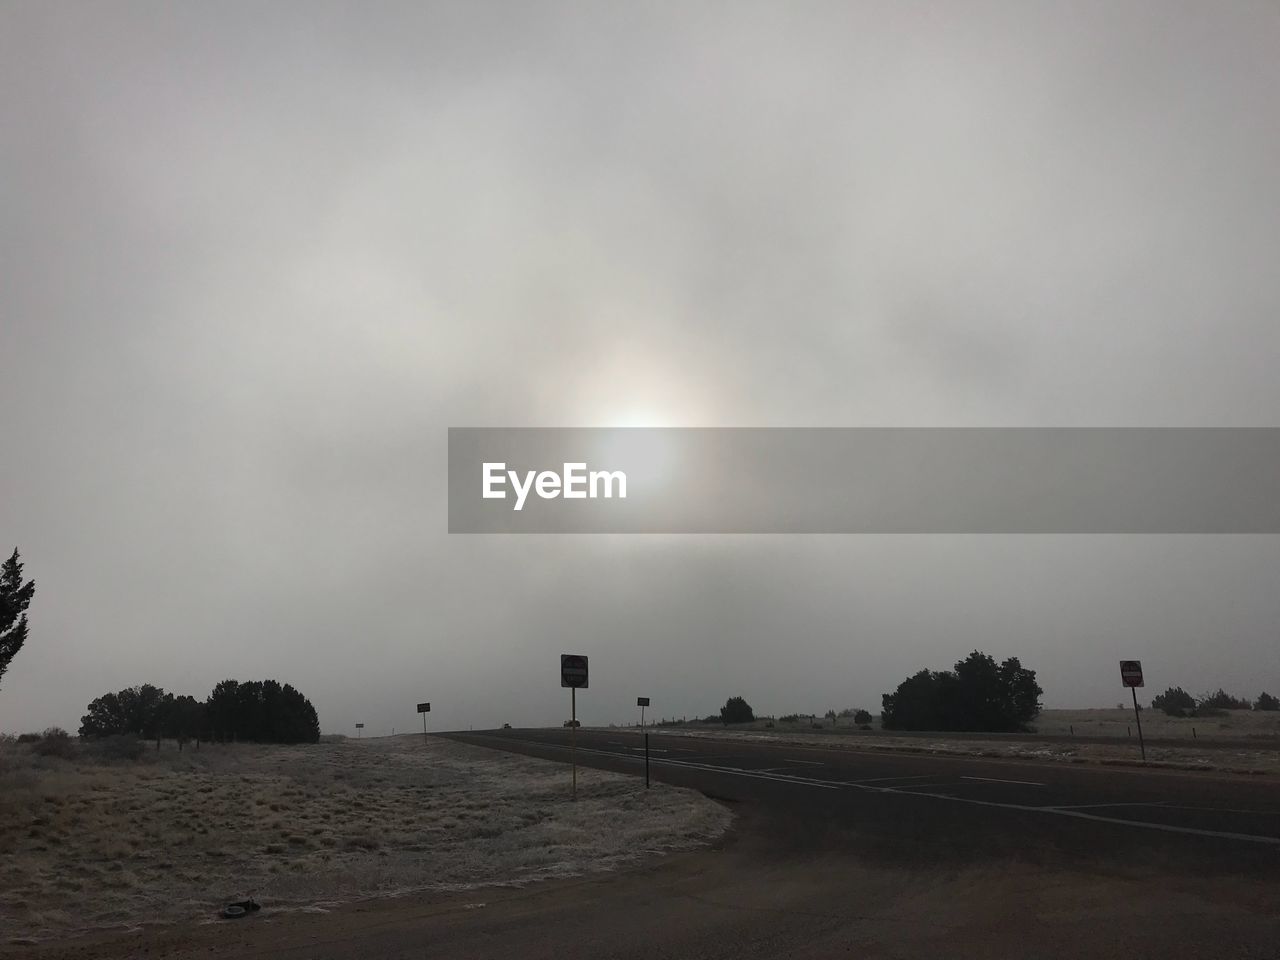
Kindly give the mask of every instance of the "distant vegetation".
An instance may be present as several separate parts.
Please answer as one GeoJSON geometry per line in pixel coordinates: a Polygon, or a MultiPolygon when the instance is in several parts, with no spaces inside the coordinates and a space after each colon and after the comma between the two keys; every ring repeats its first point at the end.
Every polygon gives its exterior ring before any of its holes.
{"type": "Polygon", "coordinates": [[[22,648],[28,636],[28,623],[26,611],[34,594],[35,581],[22,582],[23,565],[17,548],[0,568],[0,680],[4,675],[12,659],[22,648]]]}
{"type": "Polygon", "coordinates": [[[1179,686],[1170,688],[1152,699],[1152,707],[1174,717],[1206,717],[1220,715],[1229,710],[1250,710],[1271,711],[1280,710],[1280,700],[1264,691],[1252,704],[1247,698],[1230,695],[1221,688],[1212,693],[1206,693],[1196,699],[1179,686]]]}
{"type": "Polygon", "coordinates": [[[319,741],[318,717],[310,701],[290,685],[273,680],[242,682],[227,679],[219,683],[203,703],[190,696],[176,696],[149,684],[102,695],[89,704],[79,731],[81,738],[92,739],[123,735],[148,739],[175,739],[181,744],[190,740],[243,741],[266,743],[314,743],[319,741]]]}
{"type": "Polygon", "coordinates": [[[881,725],[885,729],[951,731],[988,731],[1001,732],[1021,730],[1040,713],[1042,689],[1036,682],[1035,671],[1022,667],[1018,658],[1010,658],[998,665],[992,657],[976,650],[965,659],[956,663],[953,671],[921,671],[903,681],[893,694],[884,694],[881,725]]]}
{"type": "Polygon", "coordinates": [[[755,716],[751,707],[743,697],[736,696],[728,699],[720,711],[721,722],[725,724],[747,723],[755,721],[755,716]]]}

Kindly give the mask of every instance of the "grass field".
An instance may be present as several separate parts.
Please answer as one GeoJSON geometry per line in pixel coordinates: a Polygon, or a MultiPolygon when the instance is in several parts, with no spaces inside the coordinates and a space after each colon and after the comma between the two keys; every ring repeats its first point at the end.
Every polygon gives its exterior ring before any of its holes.
{"type": "Polygon", "coordinates": [[[429,889],[455,889],[494,883],[520,883],[614,868],[652,854],[696,846],[719,836],[728,826],[729,813],[694,792],[658,785],[648,792],[636,778],[580,769],[576,804],[569,800],[569,770],[562,765],[415,735],[301,746],[207,745],[179,753],[172,742],[135,760],[109,761],[72,742],[67,757],[41,756],[26,744],[0,743],[0,928],[9,942],[53,938],[98,928],[211,919],[224,903],[252,895],[267,909],[321,909],[336,902],[429,889]]]}
{"type": "MultiPolygon", "coordinates": [[[[881,731],[877,720],[865,731],[846,718],[785,721],[768,719],[727,727],[714,724],[688,724],[657,728],[657,734],[784,738],[791,742],[814,745],[839,745],[865,749],[968,754],[1066,762],[1135,763],[1140,755],[1133,709],[1044,710],[1029,733],[971,736],[961,733],[937,734],[881,731]],[[1093,742],[1091,738],[1106,738],[1108,743],[1093,742]]],[[[1225,711],[1224,717],[1174,718],[1146,708],[1142,713],[1143,734],[1149,742],[1145,753],[1149,762],[1185,767],[1251,773],[1280,774],[1280,712],[1252,711],[1225,711]]]]}
{"type": "MultiPolygon", "coordinates": [[[[1235,710],[1222,712],[1222,716],[1181,718],[1170,717],[1159,711],[1148,708],[1142,711],[1143,732],[1150,738],[1184,739],[1188,741],[1203,739],[1280,738],[1280,711],[1235,710]]],[[[1123,739],[1137,736],[1132,706],[1108,709],[1045,709],[1031,725],[1031,733],[1046,735],[1102,736],[1123,739]]],[[[762,717],[752,723],[734,725],[733,730],[811,731],[815,733],[879,733],[879,715],[874,715],[870,731],[861,731],[851,718],[839,717],[834,720],[820,716],[806,716],[790,721],[762,717]]],[[[687,723],[681,726],[691,729],[718,729],[720,724],[687,723]]]]}

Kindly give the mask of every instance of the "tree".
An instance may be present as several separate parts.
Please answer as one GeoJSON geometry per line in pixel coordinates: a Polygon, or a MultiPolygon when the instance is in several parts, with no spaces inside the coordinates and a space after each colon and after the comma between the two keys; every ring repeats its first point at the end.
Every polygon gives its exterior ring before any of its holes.
{"type": "Polygon", "coordinates": [[[180,746],[192,739],[200,740],[205,738],[205,704],[188,695],[167,698],[163,727],[164,736],[177,740],[180,746]]]}
{"type": "Polygon", "coordinates": [[[90,703],[82,720],[79,735],[85,739],[124,734],[150,739],[160,736],[166,721],[168,706],[174,699],[163,690],[148,683],[101,696],[90,703]]]}
{"type": "Polygon", "coordinates": [[[34,594],[35,581],[22,582],[23,565],[16,548],[0,569],[0,680],[4,675],[12,659],[22,648],[28,636],[28,621],[26,611],[34,594]]]}
{"type": "Polygon", "coordinates": [[[861,725],[870,724],[872,721],[872,715],[864,709],[860,709],[855,712],[853,719],[856,724],[861,725]]]}
{"type": "Polygon", "coordinates": [[[1230,710],[1251,709],[1251,705],[1248,700],[1230,695],[1220,688],[1215,692],[1202,695],[1197,702],[1197,710],[1230,710]]]}
{"type": "Polygon", "coordinates": [[[720,712],[721,722],[725,724],[754,722],[755,718],[753,710],[744,698],[739,695],[728,699],[720,712]]]}
{"type": "Polygon", "coordinates": [[[205,703],[205,718],[211,737],[218,740],[288,743],[318,742],[320,733],[317,713],[309,700],[289,684],[281,684],[276,680],[239,682],[228,679],[217,684],[205,703]]]}
{"type": "Polygon", "coordinates": [[[1196,702],[1194,698],[1180,687],[1169,687],[1165,692],[1154,697],[1150,706],[1171,716],[1180,717],[1194,713],[1196,706],[1196,702]]]}
{"type": "Polygon", "coordinates": [[[1264,691],[1259,696],[1253,705],[1253,709],[1261,711],[1275,711],[1280,710],[1280,700],[1264,691]]]}
{"type": "Polygon", "coordinates": [[[992,731],[998,732],[1022,730],[1040,711],[1042,690],[1037,683],[1035,671],[1023,667],[1017,658],[1009,658],[999,665],[992,657],[975,650],[965,659],[956,663],[953,671],[921,671],[903,681],[894,693],[882,695],[882,726],[886,729],[992,731]]]}

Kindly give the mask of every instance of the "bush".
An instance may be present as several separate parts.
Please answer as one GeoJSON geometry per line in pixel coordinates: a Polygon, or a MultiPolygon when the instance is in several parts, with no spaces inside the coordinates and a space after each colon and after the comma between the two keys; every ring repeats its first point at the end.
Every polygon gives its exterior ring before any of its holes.
{"type": "Polygon", "coordinates": [[[1196,702],[1194,698],[1180,687],[1170,687],[1165,692],[1154,697],[1151,704],[1153,708],[1160,710],[1169,716],[1182,717],[1194,714],[1196,707],[1196,702]]]}
{"type": "Polygon", "coordinates": [[[1254,703],[1253,708],[1260,711],[1275,711],[1280,710],[1280,700],[1266,692],[1262,692],[1254,703]]]}
{"type": "Polygon", "coordinates": [[[1205,708],[1221,710],[1250,710],[1252,706],[1248,700],[1229,695],[1220,687],[1216,692],[1202,695],[1197,702],[1197,710],[1202,712],[1205,708]]]}
{"type": "Polygon", "coordinates": [[[862,708],[856,711],[853,717],[854,722],[860,726],[868,726],[872,721],[872,717],[870,713],[862,708]]]}
{"type": "Polygon", "coordinates": [[[25,733],[19,735],[17,738],[17,743],[22,744],[39,742],[42,736],[38,733],[25,733]]]}
{"type": "Polygon", "coordinates": [[[43,732],[35,743],[34,750],[39,756],[53,756],[66,759],[72,757],[75,752],[75,746],[66,730],[56,727],[50,727],[43,732]]]}
{"type": "Polygon", "coordinates": [[[100,762],[109,763],[138,761],[146,751],[146,743],[137,737],[129,734],[116,734],[85,742],[84,747],[85,754],[100,762]]]}
{"type": "Polygon", "coordinates": [[[778,718],[780,722],[789,723],[799,722],[800,717],[798,714],[792,713],[793,714],[784,715],[778,718]]]}

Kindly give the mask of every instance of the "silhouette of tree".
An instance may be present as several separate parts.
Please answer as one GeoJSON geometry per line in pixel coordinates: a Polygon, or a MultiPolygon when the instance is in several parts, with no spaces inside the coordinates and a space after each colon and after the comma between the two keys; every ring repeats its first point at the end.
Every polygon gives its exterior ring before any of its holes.
{"type": "Polygon", "coordinates": [[[80,737],[93,738],[122,734],[129,734],[150,739],[160,735],[166,712],[166,700],[171,700],[162,689],[148,684],[102,695],[89,704],[79,731],[80,737]]]}
{"type": "Polygon", "coordinates": [[[17,548],[0,568],[0,680],[4,675],[13,657],[21,650],[28,636],[28,621],[26,611],[34,594],[35,581],[22,582],[23,565],[17,548]]]}
{"type": "Polygon", "coordinates": [[[998,665],[992,657],[975,650],[965,659],[956,663],[953,671],[921,671],[903,681],[894,694],[883,694],[882,728],[894,729],[960,731],[1012,731],[1022,729],[1040,713],[1042,690],[1037,683],[1035,671],[1023,667],[1017,658],[1010,658],[998,665]]]}
{"type": "Polygon", "coordinates": [[[1163,693],[1156,696],[1152,699],[1151,706],[1171,716],[1180,717],[1195,713],[1196,700],[1180,686],[1169,688],[1163,693]]]}
{"type": "Polygon", "coordinates": [[[720,718],[723,724],[752,722],[755,718],[753,710],[744,698],[740,696],[735,696],[727,700],[720,712],[720,718]]]}

